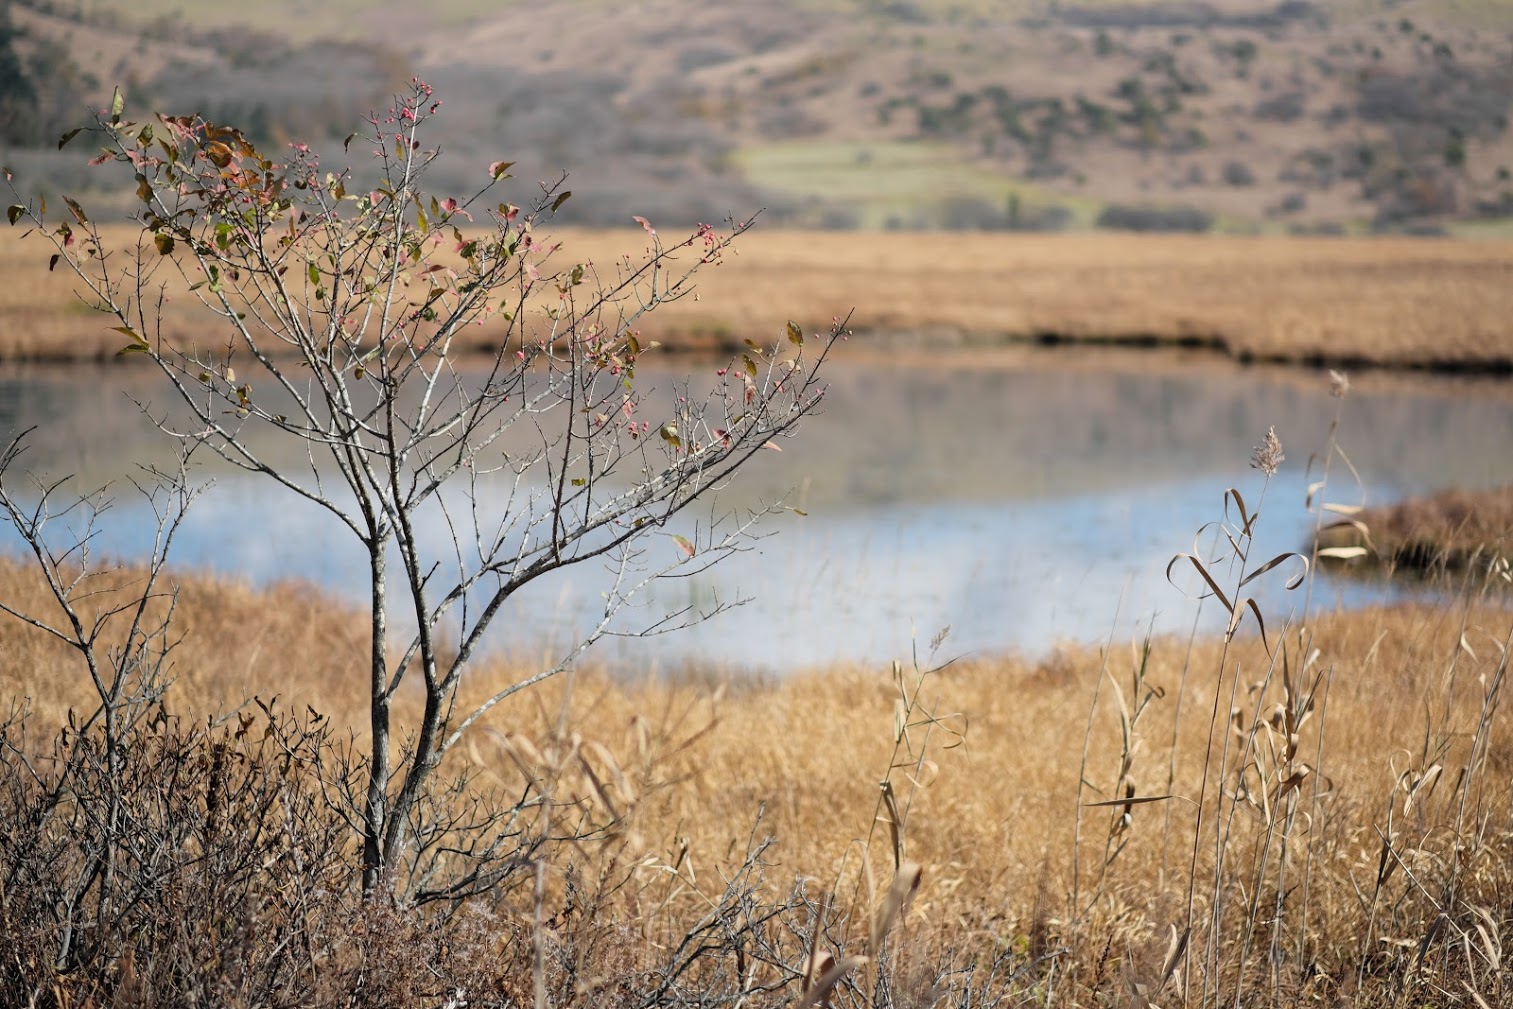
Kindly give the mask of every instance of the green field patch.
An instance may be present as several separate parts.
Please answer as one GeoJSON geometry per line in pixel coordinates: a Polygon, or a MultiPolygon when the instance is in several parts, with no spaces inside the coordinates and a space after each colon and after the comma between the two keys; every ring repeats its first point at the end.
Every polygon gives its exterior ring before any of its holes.
{"type": "Polygon", "coordinates": [[[1513,216],[1493,219],[1449,223],[1446,230],[1453,237],[1466,239],[1496,241],[1513,241],[1513,216]]]}
{"type": "Polygon", "coordinates": [[[999,174],[969,162],[959,149],[946,144],[889,141],[885,142],[790,142],[745,148],[735,155],[735,161],[749,182],[757,186],[811,205],[815,216],[852,217],[855,225],[864,228],[938,226],[968,226],[975,213],[987,227],[996,219],[1002,227],[1013,215],[1025,221],[1053,206],[1064,207],[1069,215],[1067,227],[1089,227],[1102,205],[1094,199],[1058,196],[1008,174],[999,174]]]}

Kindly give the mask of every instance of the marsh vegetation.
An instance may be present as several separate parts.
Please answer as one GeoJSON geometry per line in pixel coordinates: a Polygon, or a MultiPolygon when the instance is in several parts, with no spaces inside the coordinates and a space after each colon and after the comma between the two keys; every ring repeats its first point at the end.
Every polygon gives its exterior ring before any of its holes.
{"type": "MultiPolygon", "coordinates": [[[[51,156],[13,177],[5,293],[0,423],[0,1003],[43,1007],[998,1006],[1496,1006],[1513,999],[1513,742],[1504,698],[1513,634],[1508,482],[1513,254],[1507,244],[1391,239],[770,232],[743,218],[677,232],[653,215],[635,233],[556,230],[554,214],[579,205],[557,174],[509,186],[513,162],[482,159],[453,171],[428,132],[442,105],[422,79],[399,74],[398,96],[342,144],[369,168],[326,167],[266,115],[244,130],[200,116],[136,116],[118,89],[85,135],[125,183],[62,195],[27,186],[51,156]],[[689,642],[681,653],[601,648],[616,637],[689,642]],[[130,224],[101,223],[89,195],[133,206],[130,224]],[[1385,561],[1371,580],[1337,571],[1385,561]]],[[[1272,183],[1233,158],[1212,187],[1199,111],[1264,90],[1250,118],[1279,125],[1342,117],[1277,88],[1270,41],[1292,39],[1291,85],[1335,79],[1336,60],[1373,66],[1336,84],[1379,142],[1345,198],[1321,153],[1307,195],[1390,227],[1460,222],[1459,196],[1497,197],[1506,60],[1478,35],[1360,22],[1306,3],[1256,10],[1220,5],[872,6],[843,31],[815,4],[742,56],[719,45],[747,22],[713,7],[682,27],[707,35],[700,50],[677,45],[680,88],[603,43],[601,27],[655,31],[687,6],[606,13],[567,62],[536,51],[586,146],[552,148],[548,108],[499,110],[544,160],[627,149],[629,187],[602,197],[624,223],[627,196],[696,190],[711,203],[800,165],[854,59],[814,57],[807,41],[864,38],[908,89],[860,87],[868,145],[981,144],[964,186],[1015,170],[1008,219],[1214,222],[1208,209],[1157,207],[1112,191],[1052,214],[1038,188],[1076,187],[1072,157],[1107,147],[1106,169],[1157,161],[1229,212],[1272,183]],[[1011,17],[1037,47],[1098,62],[1078,106],[973,76],[1007,56],[961,47],[995,18],[1011,17]],[[625,82],[697,123],[600,134],[584,126],[625,82]],[[733,150],[727,132],[750,127],[783,150],[733,150]],[[1392,36],[1380,56],[1343,46],[1364,32],[1392,36]]],[[[163,18],[177,55],[144,44],[134,57],[158,88],[184,87],[217,64],[215,26],[163,18]]],[[[352,69],[353,86],[390,87],[386,49],[286,38],[277,65],[352,69]]],[[[917,199],[892,176],[855,205],[799,199],[770,216],[848,226],[917,199]]],[[[34,63],[48,25],[131,22],[35,4],[19,51],[34,63]]],[[[983,212],[971,192],[933,194],[959,227],[983,212]]],[[[516,8],[477,28],[515,39],[516,8]]],[[[510,67],[517,101],[544,78],[510,67]]]]}

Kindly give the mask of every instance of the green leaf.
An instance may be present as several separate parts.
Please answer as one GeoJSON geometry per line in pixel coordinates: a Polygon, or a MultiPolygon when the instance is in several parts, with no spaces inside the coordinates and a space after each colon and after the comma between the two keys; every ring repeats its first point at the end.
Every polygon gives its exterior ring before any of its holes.
{"type": "Polygon", "coordinates": [[[61,150],[80,133],[84,129],[81,127],[77,127],[63,133],[58,142],[58,149],[61,150]]]}
{"type": "Polygon", "coordinates": [[[748,355],[743,355],[743,360],[745,369],[750,376],[756,377],[758,373],[758,368],[754,360],[748,355]]]}
{"type": "Polygon", "coordinates": [[[151,349],[147,340],[130,327],[126,326],[117,326],[110,328],[129,337],[133,341],[118,351],[116,355],[118,357],[133,353],[146,353],[151,349]]]}
{"type": "Polygon", "coordinates": [[[803,331],[796,322],[790,320],[787,324],[787,333],[789,341],[796,345],[802,345],[804,341],[803,331]]]}
{"type": "Polygon", "coordinates": [[[508,169],[513,166],[513,162],[507,161],[499,161],[492,163],[489,167],[489,171],[492,179],[496,181],[507,178],[508,169]]]}
{"type": "Polygon", "coordinates": [[[556,212],[564,202],[571,197],[572,192],[569,190],[561,193],[555,198],[550,207],[550,212],[556,212]]]}
{"type": "Polygon", "coordinates": [[[82,225],[88,225],[88,219],[80,205],[73,199],[65,195],[63,199],[67,207],[78,222],[82,225]]]}
{"type": "Polygon", "coordinates": [[[314,262],[310,262],[308,266],[307,273],[310,283],[318,286],[320,282],[320,276],[318,268],[314,262]]]}
{"type": "Polygon", "coordinates": [[[586,479],[582,478],[573,478],[570,484],[574,487],[582,487],[586,485],[586,479]]]}
{"type": "Polygon", "coordinates": [[[7,212],[7,216],[10,224],[14,225],[21,216],[27,211],[25,205],[15,204],[8,207],[7,212]]]}
{"type": "Polygon", "coordinates": [[[146,145],[151,143],[154,137],[154,132],[150,123],[143,125],[138,135],[139,143],[146,145]]]}
{"type": "Polygon", "coordinates": [[[111,105],[111,121],[113,125],[118,124],[124,109],[124,96],[119,85],[117,85],[114,90],[111,105]]]}
{"type": "Polygon", "coordinates": [[[159,232],[154,235],[154,243],[160,255],[165,256],[169,255],[174,249],[175,241],[172,236],[164,232],[159,232]]]}

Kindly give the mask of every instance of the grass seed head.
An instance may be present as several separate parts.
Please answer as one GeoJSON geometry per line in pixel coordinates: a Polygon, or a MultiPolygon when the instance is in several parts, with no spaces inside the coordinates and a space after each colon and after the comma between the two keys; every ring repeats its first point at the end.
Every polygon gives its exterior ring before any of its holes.
{"type": "Polygon", "coordinates": [[[1281,462],[1285,461],[1281,443],[1276,434],[1274,426],[1269,428],[1262,444],[1255,447],[1253,451],[1251,463],[1252,467],[1258,469],[1268,478],[1275,475],[1281,462]]]}

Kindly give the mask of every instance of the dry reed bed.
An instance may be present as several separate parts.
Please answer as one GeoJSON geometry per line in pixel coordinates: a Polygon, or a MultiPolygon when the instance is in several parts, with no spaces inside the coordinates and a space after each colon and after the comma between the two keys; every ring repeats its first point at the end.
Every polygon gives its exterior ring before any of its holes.
{"type": "Polygon", "coordinates": [[[1344,522],[1322,532],[1318,540],[1322,547],[1365,547],[1370,553],[1361,560],[1371,568],[1401,568],[1422,572],[1444,570],[1461,571],[1480,563],[1498,565],[1505,571],[1513,553],[1513,485],[1477,491],[1454,488],[1428,496],[1410,498],[1389,506],[1367,509],[1350,518],[1369,529],[1369,536],[1363,536],[1357,526],[1344,522]]]}
{"type": "MultiPolygon", "coordinates": [[[[1513,369],[1513,243],[1423,239],[1247,238],[1212,236],[1034,235],[919,233],[878,234],[765,231],[759,228],[739,241],[733,257],[700,275],[698,297],[665,306],[646,319],[642,332],[674,348],[709,349],[780,333],[789,317],[818,328],[855,307],[854,328],[860,334],[890,334],[905,345],[1043,339],[1216,347],[1240,359],[1477,370],[1513,369]]],[[[47,248],[39,235],[22,244],[16,228],[0,241],[0,270],[13,279],[0,296],[0,359],[77,360],[110,356],[122,340],[75,298],[63,272],[46,273],[47,248]]],[[[618,256],[643,254],[647,239],[641,231],[565,231],[558,233],[560,262],[594,261],[608,277],[618,256]]],[[[165,328],[170,335],[214,342],[183,297],[167,305],[165,328]]],[[[467,338],[484,347],[498,335],[482,329],[467,338]]],[[[131,238],[123,225],[106,231],[117,242],[131,238]]]]}
{"type": "MultiPolygon", "coordinates": [[[[1455,942],[1411,963],[1442,902],[1456,935],[1471,934],[1478,908],[1491,908],[1494,930],[1504,930],[1513,882],[1513,731],[1500,711],[1478,732],[1513,626],[1513,610],[1494,601],[1336,613],[1282,632],[1293,691],[1255,638],[1157,641],[1143,665],[1138,648],[1064,649],[1038,662],[1010,657],[958,662],[917,682],[903,669],[909,739],[895,738],[901,685],[887,669],[838,668],[773,684],[667,684],[586,671],[512,700],[458,760],[508,789],[519,789],[521,769],[571,739],[598,742],[634,784],[618,795],[620,823],[601,843],[572,846],[555,865],[551,901],[584,900],[582,886],[628,872],[596,913],[622,931],[621,967],[676,945],[681,913],[701,915],[740,865],[750,837],[772,835],[763,884],[774,901],[798,877],[838,894],[833,915],[865,914],[892,876],[895,849],[878,782],[892,781],[901,855],[925,865],[925,884],[902,925],[894,964],[901,1005],[936,980],[941,964],[1001,952],[1031,966],[1022,996],[1038,1004],[1117,1003],[1133,984],[1156,985],[1171,928],[1186,921],[1190,859],[1198,867],[1193,906],[1200,922],[1218,897],[1225,901],[1218,940],[1208,947],[1195,932],[1190,957],[1287,1005],[1359,994],[1373,1005],[1409,970],[1430,987],[1469,978],[1494,1005],[1505,988],[1463,968],[1455,942]],[[1295,741],[1311,770],[1296,794],[1306,817],[1290,826],[1288,878],[1276,878],[1278,818],[1262,807],[1278,798],[1278,711],[1311,685],[1317,702],[1295,741]],[[1126,793],[1183,797],[1121,809],[1083,805],[1126,793]],[[1275,932],[1280,955],[1269,982],[1263,951],[1241,968],[1242,936],[1264,951],[1275,932]],[[1251,799],[1236,801],[1236,761],[1272,774],[1269,782],[1250,776],[1251,799]],[[1268,905],[1275,887],[1287,892],[1287,916],[1276,926],[1268,905]],[[1218,850],[1226,857],[1222,886],[1212,884],[1218,850]],[[1194,824],[1198,795],[1204,794],[1205,825],[1194,824]],[[1458,890],[1443,892],[1453,862],[1458,890]]],[[[183,581],[171,708],[181,714],[222,710],[252,692],[318,708],[363,731],[361,616],[298,586],[261,590],[192,577],[183,581]]],[[[33,698],[39,716],[52,720],[83,700],[81,675],[64,651],[8,619],[0,624],[0,696],[33,698]]],[[[0,596],[13,606],[47,606],[27,567],[1,560],[0,596]]],[[[523,666],[500,664],[479,671],[467,691],[485,695],[523,666]]],[[[571,786],[592,803],[596,788],[571,786]]]]}

